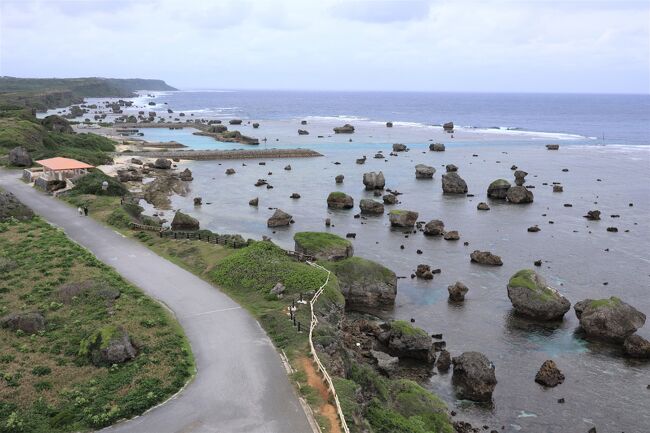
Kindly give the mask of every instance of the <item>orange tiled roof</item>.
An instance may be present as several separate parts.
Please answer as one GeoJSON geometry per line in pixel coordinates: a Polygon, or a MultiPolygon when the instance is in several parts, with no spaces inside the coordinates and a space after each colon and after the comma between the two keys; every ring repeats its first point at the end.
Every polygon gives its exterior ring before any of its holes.
{"type": "Polygon", "coordinates": [[[60,157],[56,157],[52,158],[36,161],[36,163],[51,170],[58,171],[63,170],[84,169],[93,168],[94,166],[85,163],[77,160],[68,158],[60,157]]]}

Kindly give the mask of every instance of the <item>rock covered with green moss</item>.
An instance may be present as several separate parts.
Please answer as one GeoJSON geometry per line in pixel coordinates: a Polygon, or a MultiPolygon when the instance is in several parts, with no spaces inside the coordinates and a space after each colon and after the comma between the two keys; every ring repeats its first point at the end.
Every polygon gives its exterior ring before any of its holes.
{"type": "Polygon", "coordinates": [[[354,204],[354,199],[350,196],[342,192],[331,192],[327,198],[327,202],[328,208],[333,209],[349,209],[353,208],[354,204]]]}
{"type": "Polygon", "coordinates": [[[516,312],[522,315],[539,320],[560,320],[571,307],[570,301],[561,294],[554,288],[548,286],[544,278],[531,269],[523,269],[514,274],[510,279],[507,286],[508,296],[516,312]]]}
{"type": "Polygon", "coordinates": [[[613,296],[608,299],[586,299],[575,304],[574,309],[580,323],[581,327],[589,337],[622,343],[628,337],[633,334],[644,325],[647,316],[619,298],[613,296]]]}
{"type": "Polygon", "coordinates": [[[419,216],[418,212],[411,211],[407,210],[391,210],[389,213],[389,219],[392,227],[405,228],[410,228],[414,226],[417,221],[418,216],[419,216]]]}
{"type": "Polygon", "coordinates": [[[318,260],[340,260],[353,256],[354,252],[353,247],[351,242],[334,234],[323,232],[299,232],[294,235],[295,247],[295,251],[301,253],[313,256],[318,260]]]}
{"type": "Polygon", "coordinates": [[[487,196],[491,198],[498,199],[505,199],[508,191],[511,187],[510,182],[505,179],[497,179],[491,183],[488,187],[487,192],[487,196]]]}
{"type": "Polygon", "coordinates": [[[93,364],[97,366],[108,366],[123,363],[136,357],[137,351],[133,345],[128,334],[123,328],[110,325],[98,329],[80,343],[79,355],[83,357],[89,357],[93,364]]]}
{"type": "Polygon", "coordinates": [[[71,134],[74,132],[68,120],[58,115],[51,115],[44,118],[41,122],[42,124],[47,130],[60,133],[71,134]]]}
{"type": "Polygon", "coordinates": [[[193,230],[199,230],[200,226],[199,221],[195,218],[189,215],[184,213],[179,210],[175,214],[173,219],[171,225],[172,230],[184,231],[193,230]]]}
{"type": "Polygon", "coordinates": [[[358,257],[352,257],[340,261],[324,264],[337,276],[345,301],[346,309],[371,312],[378,309],[387,309],[393,307],[397,291],[397,278],[395,273],[389,269],[377,263],[358,257]]]}
{"type": "Polygon", "coordinates": [[[398,320],[390,323],[390,329],[382,338],[387,346],[391,354],[399,358],[417,359],[432,364],[435,360],[435,355],[431,345],[433,345],[432,338],[427,332],[420,328],[416,327],[405,321],[398,320]]]}

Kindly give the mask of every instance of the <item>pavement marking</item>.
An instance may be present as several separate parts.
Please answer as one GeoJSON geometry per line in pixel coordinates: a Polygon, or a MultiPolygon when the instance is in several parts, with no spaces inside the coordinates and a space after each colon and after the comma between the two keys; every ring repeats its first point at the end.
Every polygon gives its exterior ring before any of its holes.
{"type": "Polygon", "coordinates": [[[243,307],[239,306],[236,306],[238,307],[233,307],[215,310],[199,313],[189,316],[184,317],[186,318],[190,318],[197,317],[210,314],[240,309],[243,307]]]}

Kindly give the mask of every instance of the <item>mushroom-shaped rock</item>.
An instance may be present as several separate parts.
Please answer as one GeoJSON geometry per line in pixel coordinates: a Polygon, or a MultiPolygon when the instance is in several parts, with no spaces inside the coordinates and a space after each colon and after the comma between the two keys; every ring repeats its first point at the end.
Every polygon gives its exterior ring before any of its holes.
{"type": "Polygon", "coordinates": [[[89,357],[94,365],[99,366],[110,366],[114,364],[119,364],[135,358],[137,353],[127,332],[123,329],[119,327],[109,325],[99,329],[89,336],[81,341],[80,346],[79,355],[89,357]]]}
{"type": "Polygon", "coordinates": [[[395,152],[403,152],[407,150],[408,149],[406,145],[401,143],[394,143],[392,146],[392,150],[395,152]]]}
{"type": "Polygon", "coordinates": [[[458,281],[452,285],[448,286],[449,300],[455,302],[460,302],[464,301],[466,294],[469,290],[466,285],[459,281],[458,281]]]}
{"type": "Polygon", "coordinates": [[[646,359],[650,359],[650,342],[637,334],[633,334],[625,339],[623,347],[626,354],[631,357],[636,358],[646,359]]]}
{"type": "Polygon", "coordinates": [[[517,170],[514,172],[515,180],[515,184],[518,186],[523,186],[525,182],[525,178],[528,174],[528,173],[522,170],[517,170]]]}
{"type": "Polygon", "coordinates": [[[574,305],[574,309],[582,328],[588,337],[613,341],[621,343],[638,329],[644,325],[646,318],[645,314],[637,310],[617,297],[612,296],[608,299],[587,299],[579,302],[574,305]]]}
{"type": "Polygon", "coordinates": [[[10,164],[14,166],[23,167],[30,167],[33,163],[30,155],[26,148],[18,146],[14,148],[9,152],[8,159],[10,164]]]}
{"type": "Polygon", "coordinates": [[[178,231],[199,230],[199,221],[193,217],[184,213],[179,210],[175,214],[173,219],[171,225],[172,230],[178,231]]]}
{"type": "Polygon", "coordinates": [[[405,321],[397,320],[390,323],[389,335],[387,341],[387,345],[390,353],[399,358],[405,358],[421,360],[430,363],[435,360],[435,355],[432,349],[432,338],[423,330],[405,321]]]}
{"type": "Polygon", "coordinates": [[[534,198],[532,192],[525,187],[517,185],[512,187],[508,189],[506,196],[508,202],[516,204],[521,204],[532,203],[534,198]]]}
{"type": "Polygon", "coordinates": [[[556,289],[549,286],[543,278],[533,270],[529,269],[523,269],[514,274],[510,279],[507,286],[508,296],[516,312],[522,315],[538,320],[560,320],[571,307],[570,301],[560,294],[556,289]]]}
{"type": "Polygon", "coordinates": [[[363,182],[366,190],[380,190],[384,189],[385,185],[385,179],[382,171],[378,172],[378,173],[374,172],[364,173],[363,178],[363,182]]]}
{"type": "Polygon", "coordinates": [[[341,133],[354,133],[355,131],[355,127],[350,124],[345,124],[344,126],[338,127],[333,128],[333,131],[338,134],[341,133]]]}
{"type": "Polygon", "coordinates": [[[495,255],[488,251],[484,251],[474,250],[470,255],[471,261],[477,263],[485,265],[498,266],[502,266],[503,264],[500,256],[495,255]]]}
{"type": "Polygon", "coordinates": [[[558,368],[553,360],[546,360],[542,365],[537,373],[534,381],[546,387],[554,387],[564,382],[565,377],[562,373],[558,368]]]}
{"type": "Polygon", "coordinates": [[[154,164],[154,168],[161,169],[170,169],[172,164],[172,161],[168,159],[163,158],[159,158],[155,160],[154,164]]]}
{"type": "Polygon", "coordinates": [[[371,215],[380,215],[384,213],[384,205],[377,201],[370,199],[360,199],[360,205],[361,213],[371,215]]]}
{"type": "Polygon", "coordinates": [[[351,209],[354,205],[354,201],[352,197],[342,192],[333,192],[328,195],[327,202],[328,208],[333,209],[351,209]]]}
{"type": "Polygon", "coordinates": [[[435,219],[430,221],[425,225],[424,230],[424,234],[430,236],[437,236],[444,235],[445,232],[444,227],[444,223],[440,220],[435,219]]]}
{"type": "Polygon", "coordinates": [[[349,310],[367,311],[371,312],[376,309],[388,309],[393,307],[397,291],[397,277],[391,270],[377,263],[358,257],[352,257],[339,261],[326,263],[325,266],[335,274],[339,282],[340,288],[345,298],[345,307],[349,310]]]}
{"type": "Polygon", "coordinates": [[[292,216],[285,212],[280,209],[276,209],[272,216],[267,220],[267,225],[269,228],[278,227],[288,226],[292,220],[292,216]]]}
{"type": "Polygon", "coordinates": [[[443,193],[448,194],[463,194],[467,193],[468,189],[466,182],[455,172],[449,172],[442,175],[442,185],[443,193]]]}
{"type": "Polygon", "coordinates": [[[491,183],[488,187],[487,192],[487,197],[495,199],[506,199],[507,193],[511,186],[510,182],[505,179],[497,179],[491,183]]]}
{"type": "Polygon", "coordinates": [[[442,143],[433,143],[429,145],[429,150],[439,152],[445,151],[445,145],[442,143]]]}
{"type": "Polygon", "coordinates": [[[411,211],[407,210],[391,210],[389,213],[389,217],[390,223],[392,227],[409,228],[413,227],[417,221],[418,216],[419,216],[418,212],[411,211]]]}
{"type": "Polygon", "coordinates": [[[318,260],[339,260],[352,257],[354,253],[352,243],[348,240],[331,233],[323,232],[299,232],[294,235],[295,247],[295,251],[301,253],[315,257],[318,260]]]}
{"type": "Polygon", "coordinates": [[[435,168],[424,164],[417,164],[415,167],[415,174],[417,179],[431,179],[436,171],[435,168]]]}
{"type": "Polygon", "coordinates": [[[9,329],[15,331],[19,330],[28,334],[34,334],[45,328],[46,321],[42,314],[38,312],[21,312],[17,313],[11,313],[1,318],[0,319],[0,327],[9,329]]]}
{"type": "Polygon", "coordinates": [[[493,392],[497,383],[494,364],[488,360],[486,356],[478,352],[464,352],[460,356],[452,358],[453,368],[452,382],[455,388],[457,394],[460,398],[480,402],[487,402],[491,400],[493,392]]]}

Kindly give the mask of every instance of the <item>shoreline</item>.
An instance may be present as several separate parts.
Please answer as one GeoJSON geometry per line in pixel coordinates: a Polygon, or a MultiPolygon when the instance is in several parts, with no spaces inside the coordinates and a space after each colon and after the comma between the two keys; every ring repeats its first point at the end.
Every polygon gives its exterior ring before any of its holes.
{"type": "Polygon", "coordinates": [[[283,158],[299,158],[322,157],[322,154],[310,149],[274,149],[228,150],[184,150],[162,151],[137,151],[125,153],[114,153],[113,157],[124,156],[136,156],[152,158],[177,158],[183,160],[221,160],[244,159],[283,158]]]}

